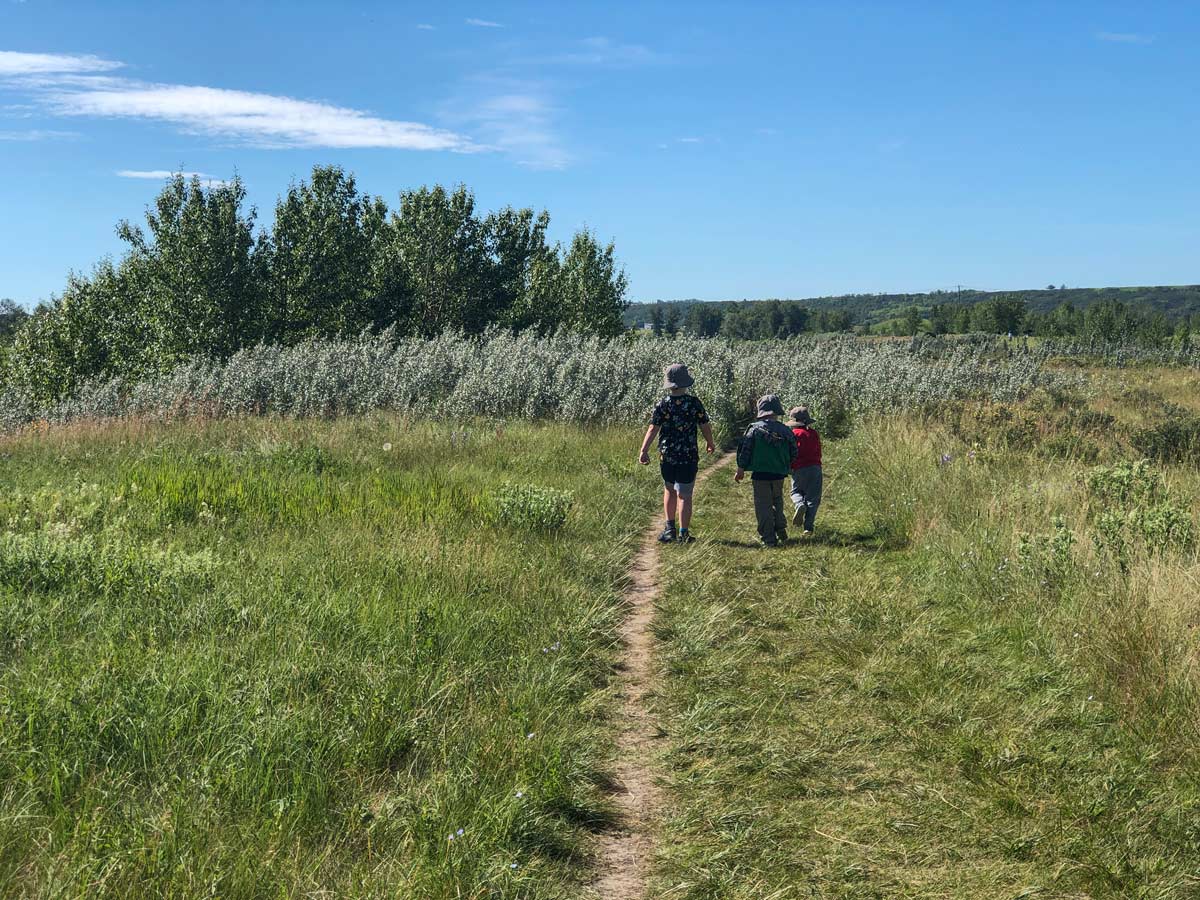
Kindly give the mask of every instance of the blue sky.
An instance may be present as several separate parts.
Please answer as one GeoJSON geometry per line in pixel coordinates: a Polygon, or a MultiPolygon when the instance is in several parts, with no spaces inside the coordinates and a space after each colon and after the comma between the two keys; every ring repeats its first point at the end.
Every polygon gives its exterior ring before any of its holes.
{"type": "Polygon", "coordinates": [[[636,299],[778,297],[967,286],[980,288],[1200,282],[1200,3],[653,3],[157,3],[0,0],[0,293],[28,303],[60,290],[66,275],[122,250],[113,226],[121,218],[138,219],[160,185],[159,172],[180,168],[218,179],[240,172],[265,222],[279,193],[317,163],[337,163],[356,173],[361,187],[392,202],[402,187],[466,182],[486,210],[507,204],[549,209],[559,239],[585,224],[616,244],[636,299]]]}

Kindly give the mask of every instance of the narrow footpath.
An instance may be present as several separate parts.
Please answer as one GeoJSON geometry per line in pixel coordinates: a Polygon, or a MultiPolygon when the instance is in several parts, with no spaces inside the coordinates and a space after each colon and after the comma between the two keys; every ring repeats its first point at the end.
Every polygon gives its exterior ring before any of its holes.
{"type": "MultiPolygon", "coordinates": [[[[658,533],[661,529],[661,515],[656,514],[629,569],[629,583],[623,596],[629,610],[620,631],[624,648],[620,665],[621,726],[617,736],[617,756],[614,799],[620,814],[620,826],[600,835],[597,844],[597,876],[592,886],[596,896],[605,900],[639,900],[646,897],[650,864],[655,845],[654,832],[662,804],[654,763],[655,744],[660,734],[646,702],[655,689],[656,673],[653,630],[656,602],[660,594],[658,533]]],[[[698,474],[698,486],[733,459],[732,453],[713,462],[698,474]]]]}

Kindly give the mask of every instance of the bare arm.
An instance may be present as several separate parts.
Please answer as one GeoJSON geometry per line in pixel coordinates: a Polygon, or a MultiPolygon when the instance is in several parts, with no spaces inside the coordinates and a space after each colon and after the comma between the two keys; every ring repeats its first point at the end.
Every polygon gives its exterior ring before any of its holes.
{"type": "Polygon", "coordinates": [[[651,425],[648,429],[644,437],[639,454],[639,462],[644,465],[648,465],[650,461],[648,450],[657,435],[659,431],[659,426],[651,425]]]}
{"type": "Polygon", "coordinates": [[[711,423],[707,422],[701,424],[701,429],[706,441],[706,452],[710,454],[715,451],[715,445],[711,423]]]}

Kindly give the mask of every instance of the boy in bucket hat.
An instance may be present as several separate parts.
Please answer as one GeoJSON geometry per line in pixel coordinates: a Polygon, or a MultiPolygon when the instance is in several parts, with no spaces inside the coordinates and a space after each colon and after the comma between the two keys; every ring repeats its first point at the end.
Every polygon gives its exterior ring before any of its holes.
{"type": "Polygon", "coordinates": [[[755,513],[759,536],[765,546],[775,546],[787,540],[787,518],[784,511],[783,480],[789,473],[797,452],[796,441],[792,431],[777,419],[783,414],[782,404],[776,395],[770,394],[760,398],[757,404],[757,419],[749,427],[739,443],[737,454],[737,470],[733,479],[740,483],[746,471],[751,472],[755,513]]]}
{"type": "Polygon", "coordinates": [[[657,435],[659,440],[660,470],[664,485],[663,502],[665,525],[659,537],[660,542],[690,542],[694,539],[689,530],[693,507],[693,490],[698,468],[697,428],[702,431],[706,441],[706,452],[712,453],[715,449],[711,424],[702,402],[686,390],[695,383],[685,364],[672,364],[665,371],[663,389],[669,392],[652,410],[651,423],[644,437],[638,461],[645,466],[650,462],[648,448],[657,435]],[[675,520],[677,510],[679,517],[678,527],[675,520]]]}
{"type": "Polygon", "coordinates": [[[792,520],[794,525],[803,523],[804,537],[812,537],[816,513],[821,501],[823,476],[820,437],[813,425],[814,421],[807,406],[797,406],[788,411],[789,420],[786,424],[791,428],[796,438],[797,454],[792,464],[791,473],[792,481],[791,496],[795,509],[792,520]]]}

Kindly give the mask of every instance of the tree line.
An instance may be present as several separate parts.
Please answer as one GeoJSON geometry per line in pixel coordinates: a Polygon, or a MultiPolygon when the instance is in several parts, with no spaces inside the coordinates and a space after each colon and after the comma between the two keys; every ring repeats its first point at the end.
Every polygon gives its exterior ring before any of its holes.
{"type": "Polygon", "coordinates": [[[1128,341],[1151,347],[1160,347],[1190,339],[1193,328],[1200,325],[1200,315],[1180,315],[1174,319],[1159,310],[1128,304],[1120,300],[1104,299],[1082,308],[1067,300],[1047,311],[1033,310],[1022,296],[1001,296],[967,306],[934,303],[926,311],[914,304],[908,308],[903,316],[881,326],[875,331],[897,335],[987,333],[1061,338],[1068,337],[1108,342],[1128,341]]]}
{"type": "Polygon", "coordinates": [[[477,212],[474,194],[466,188],[425,187],[400,192],[398,209],[359,190],[353,176],[336,166],[319,166],[277,201],[271,228],[256,228],[256,210],[248,208],[241,178],[210,186],[176,174],[146,210],[144,227],[123,221],[116,230],[127,248],[120,261],[101,261],[89,275],[71,275],[62,294],[29,315],[12,303],[0,307],[1,380],[43,402],[60,399],[91,378],[121,376],[137,378],[163,372],[194,356],[225,358],[240,349],[263,342],[291,346],[308,339],[342,337],[391,328],[400,335],[433,335],[449,330],[475,335],[490,327],[545,331],[565,329],[604,336],[622,334],[627,282],[610,243],[604,246],[587,230],[578,231],[565,246],[548,240],[549,213],[509,207],[485,215],[477,212]]]}
{"type": "Polygon", "coordinates": [[[651,305],[648,324],[655,335],[671,335],[682,332],[701,337],[723,337],[740,340],[760,340],[789,337],[807,333],[847,332],[853,329],[853,319],[846,310],[812,309],[800,301],[763,300],[734,302],[658,303],[651,305]]]}

